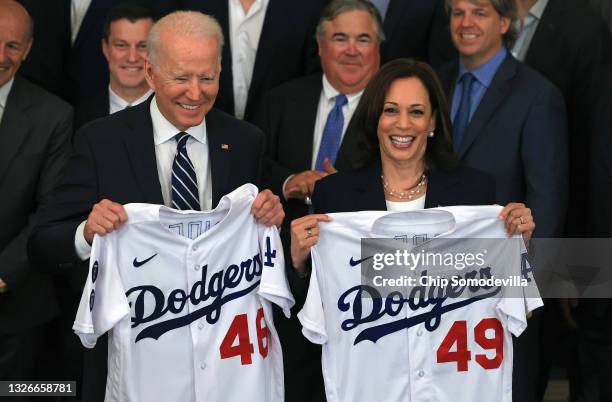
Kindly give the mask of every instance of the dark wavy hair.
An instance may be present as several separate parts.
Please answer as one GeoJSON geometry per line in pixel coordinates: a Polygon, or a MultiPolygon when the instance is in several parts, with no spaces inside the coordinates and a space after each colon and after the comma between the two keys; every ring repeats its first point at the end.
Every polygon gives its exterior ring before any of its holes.
{"type": "Polygon", "coordinates": [[[441,83],[432,68],[426,63],[411,59],[403,58],[386,63],[372,78],[365,89],[347,130],[354,130],[361,140],[360,146],[362,153],[356,166],[363,166],[380,161],[380,150],[377,132],[379,119],[382,113],[387,92],[392,83],[398,79],[412,77],[418,78],[424,86],[428,93],[432,111],[435,115],[436,124],[435,135],[427,138],[427,146],[425,156],[425,166],[428,171],[434,171],[438,170],[447,172],[453,170],[458,164],[458,160],[453,151],[451,136],[451,127],[448,104],[441,83]]]}

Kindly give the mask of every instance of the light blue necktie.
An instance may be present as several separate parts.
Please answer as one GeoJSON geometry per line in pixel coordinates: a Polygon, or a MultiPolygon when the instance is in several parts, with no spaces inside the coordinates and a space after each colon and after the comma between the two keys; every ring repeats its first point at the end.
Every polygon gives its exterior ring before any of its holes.
{"type": "Polygon", "coordinates": [[[332,165],[335,163],[337,153],[339,149],[344,123],[344,117],[342,112],[342,108],[347,102],[346,95],[340,94],[335,97],[335,104],[328,116],[325,124],[319,149],[314,169],[323,171],[323,161],[327,158],[332,165]]]}
{"type": "Polygon", "coordinates": [[[461,77],[462,87],[462,91],[458,110],[453,123],[453,145],[456,152],[458,151],[464,136],[467,127],[469,123],[470,116],[471,102],[472,88],[475,78],[473,74],[468,72],[461,77]]]}
{"type": "Polygon", "coordinates": [[[189,134],[180,131],[175,137],[177,144],[177,152],[172,167],[172,204],[175,209],[184,210],[193,210],[200,211],[200,206],[198,192],[197,180],[194,166],[188,156],[186,146],[189,134]]]}

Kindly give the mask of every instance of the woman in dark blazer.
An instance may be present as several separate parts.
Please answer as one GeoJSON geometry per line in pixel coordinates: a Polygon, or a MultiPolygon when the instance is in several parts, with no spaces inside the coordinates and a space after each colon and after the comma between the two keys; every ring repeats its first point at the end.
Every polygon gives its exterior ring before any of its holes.
{"type": "MultiPolygon", "coordinates": [[[[291,256],[293,265],[300,274],[305,269],[310,249],[317,242],[319,230],[318,222],[330,220],[324,213],[372,210],[406,211],[432,207],[456,205],[486,205],[495,203],[495,183],[492,177],[477,170],[461,166],[453,153],[450,131],[451,127],[447,103],[440,82],[431,68],[425,63],[408,59],[398,59],[383,66],[367,86],[351,122],[351,129],[355,129],[364,141],[364,156],[359,167],[353,170],[345,170],[328,176],[317,182],[312,199],[315,214],[294,220],[291,225],[291,256]]],[[[535,226],[530,210],[520,203],[509,203],[500,214],[500,219],[506,219],[506,227],[509,234],[522,233],[525,239],[529,239],[535,226]]]]}

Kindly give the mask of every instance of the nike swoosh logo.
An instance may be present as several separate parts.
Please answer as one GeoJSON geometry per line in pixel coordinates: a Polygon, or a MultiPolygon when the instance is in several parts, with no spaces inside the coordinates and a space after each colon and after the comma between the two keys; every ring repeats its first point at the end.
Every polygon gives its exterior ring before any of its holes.
{"type": "Polygon", "coordinates": [[[133,266],[137,268],[145,264],[157,256],[157,253],[144,260],[140,261],[139,262],[136,257],[135,259],[134,257],[133,266]]]}
{"type": "Polygon", "coordinates": [[[351,267],[357,266],[358,265],[367,260],[372,258],[374,256],[370,256],[362,259],[357,260],[355,261],[351,256],[349,263],[351,267]]]}

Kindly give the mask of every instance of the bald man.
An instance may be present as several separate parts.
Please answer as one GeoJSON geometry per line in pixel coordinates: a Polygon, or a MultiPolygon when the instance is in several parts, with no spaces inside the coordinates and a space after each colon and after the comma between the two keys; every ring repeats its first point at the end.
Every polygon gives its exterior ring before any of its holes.
{"type": "Polygon", "coordinates": [[[32,43],[32,22],[26,10],[15,1],[3,0],[0,4],[0,204],[0,301],[0,380],[32,380],[37,378],[36,369],[41,367],[42,344],[48,332],[48,324],[57,314],[56,296],[50,278],[36,272],[27,257],[26,244],[36,212],[48,201],[52,189],[58,182],[70,149],[69,145],[72,129],[72,110],[68,104],[16,75],[22,62],[27,56],[32,43]]]}

